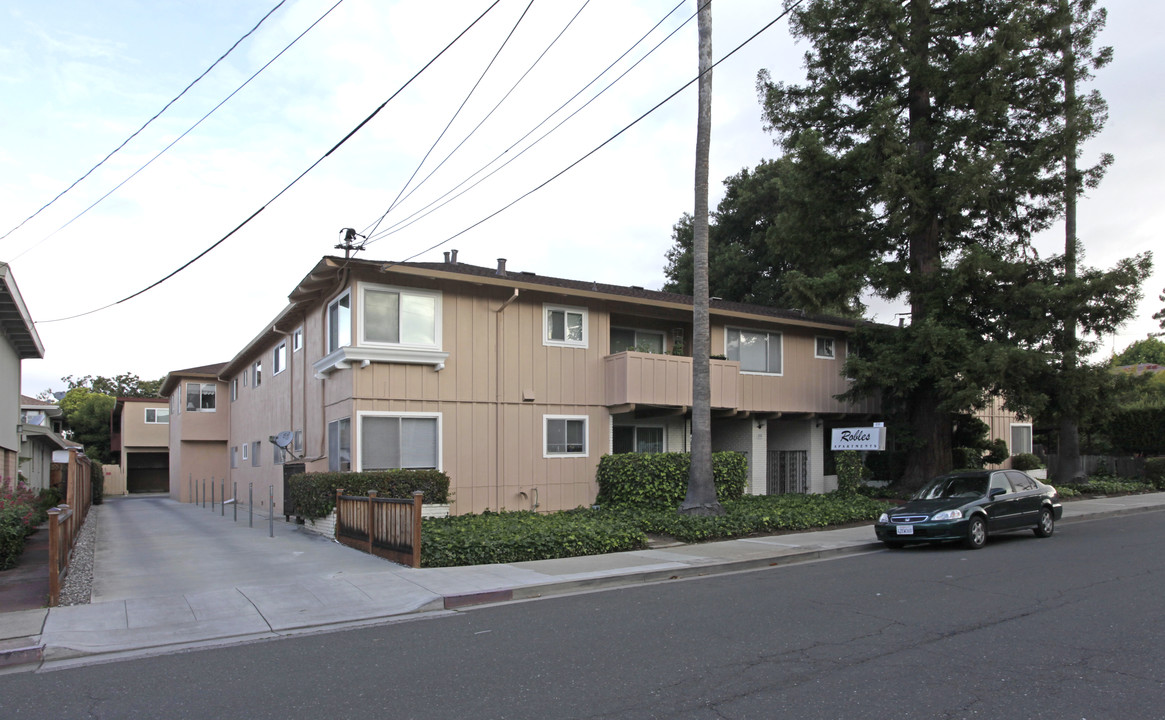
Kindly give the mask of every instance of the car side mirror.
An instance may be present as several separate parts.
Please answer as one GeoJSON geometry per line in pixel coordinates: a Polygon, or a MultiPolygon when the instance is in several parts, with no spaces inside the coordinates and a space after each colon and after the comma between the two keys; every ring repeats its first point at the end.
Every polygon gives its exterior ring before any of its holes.
{"type": "Polygon", "coordinates": [[[988,494],[988,499],[993,500],[1001,495],[1006,494],[1006,490],[1002,488],[991,488],[988,494]]]}

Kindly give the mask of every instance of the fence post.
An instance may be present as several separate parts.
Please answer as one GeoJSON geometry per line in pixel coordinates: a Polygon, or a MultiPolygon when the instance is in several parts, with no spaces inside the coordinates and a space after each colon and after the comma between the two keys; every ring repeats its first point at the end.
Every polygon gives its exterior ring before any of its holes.
{"type": "Polygon", "coordinates": [[[366,516],[367,520],[367,538],[368,546],[367,550],[368,554],[373,554],[374,524],[375,520],[374,511],[374,501],[378,494],[376,490],[369,490],[367,493],[367,512],[366,516]]]}
{"type": "Polygon", "coordinates": [[[423,492],[418,490],[412,493],[413,499],[412,551],[412,567],[416,568],[420,568],[421,564],[421,536],[422,514],[422,504],[423,492]]]}
{"type": "Polygon", "coordinates": [[[49,523],[49,563],[50,607],[58,606],[60,599],[60,535],[59,508],[48,509],[49,523]]]}
{"type": "Polygon", "coordinates": [[[269,537],[274,538],[274,527],[273,494],[273,485],[269,485],[269,500],[268,504],[269,516],[269,537]]]}
{"type": "Polygon", "coordinates": [[[337,539],[340,535],[340,529],[342,525],[341,516],[341,509],[343,492],[342,488],[336,488],[335,521],[333,531],[333,537],[337,539]]]}

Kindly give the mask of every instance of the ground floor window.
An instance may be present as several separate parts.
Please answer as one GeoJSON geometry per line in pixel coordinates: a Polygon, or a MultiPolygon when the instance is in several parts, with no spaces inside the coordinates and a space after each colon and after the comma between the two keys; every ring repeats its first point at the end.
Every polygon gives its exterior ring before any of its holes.
{"type": "Polygon", "coordinates": [[[626,453],[630,452],[645,453],[659,453],[664,452],[664,427],[632,426],[614,426],[613,431],[613,453],[626,453]]]}
{"type": "Polygon", "coordinates": [[[544,416],[544,457],[574,456],[583,457],[587,456],[587,416],[544,416]]]}
{"type": "Polygon", "coordinates": [[[1011,427],[1011,445],[1010,449],[1011,455],[1027,454],[1032,452],[1032,424],[1013,424],[1011,427]]]}
{"type": "Polygon", "coordinates": [[[361,471],[402,468],[413,469],[435,469],[439,467],[439,416],[361,414],[360,419],[360,467],[361,471]]]}
{"type": "Polygon", "coordinates": [[[351,467],[351,427],[350,418],[345,418],[328,423],[328,467],[330,472],[348,472],[351,467]]]}

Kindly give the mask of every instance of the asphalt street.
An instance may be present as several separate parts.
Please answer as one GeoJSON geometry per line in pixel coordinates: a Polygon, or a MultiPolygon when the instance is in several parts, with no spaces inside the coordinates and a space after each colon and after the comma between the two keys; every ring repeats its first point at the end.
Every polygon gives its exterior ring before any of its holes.
{"type": "Polygon", "coordinates": [[[1165,558],[1158,549],[1165,534],[1165,511],[1061,525],[1052,539],[1035,539],[1028,533],[999,537],[977,552],[949,546],[873,552],[800,565],[483,607],[351,630],[57,671],[0,675],[0,718],[210,718],[364,717],[421,718],[968,718],[1154,718],[1165,703],[1165,558]]]}

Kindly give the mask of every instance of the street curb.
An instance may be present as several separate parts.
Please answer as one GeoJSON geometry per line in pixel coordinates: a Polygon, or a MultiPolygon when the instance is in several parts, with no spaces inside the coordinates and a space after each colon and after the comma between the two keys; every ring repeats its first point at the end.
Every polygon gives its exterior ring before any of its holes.
{"type": "Polygon", "coordinates": [[[37,638],[18,638],[9,640],[0,641],[0,669],[7,669],[32,664],[38,664],[43,660],[44,645],[37,642],[37,638]]]}

